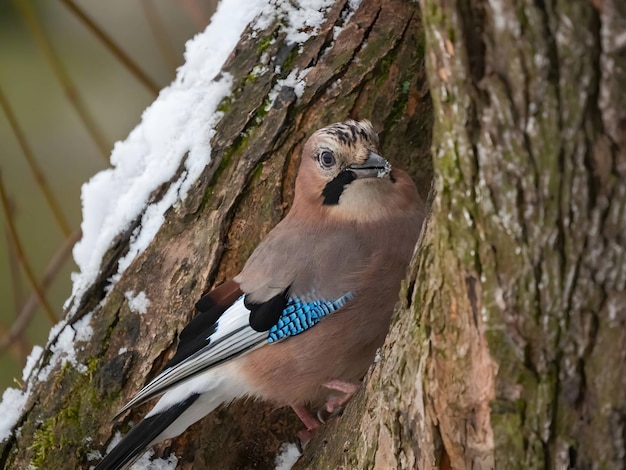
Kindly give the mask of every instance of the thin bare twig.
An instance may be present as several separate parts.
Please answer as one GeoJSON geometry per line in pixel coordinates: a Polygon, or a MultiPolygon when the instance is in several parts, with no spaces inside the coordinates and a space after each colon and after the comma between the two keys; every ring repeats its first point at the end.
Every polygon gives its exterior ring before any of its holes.
{"type": "Polygon", "coordinates": [[[0,205],[2,206],[7,224],[8,232],[15,250],[15,253],[21,265],[32,288],[36,294],[39,302],[48,317],[52,323],[57,323],[57,318],[38,284],[34,274],[26,257],[19,239],[17,233],[2,179],[2,174],[0,170],[0,205]]]}
{"type": "Polygon", "coordinates": [[[149,26],[156,41],[159,50],[166,64],[171,71],[174,72],[177,66],[177,56],[168,38],[167,31],[165,26],[152,0],[142,0],[140,2],[149,26]]]}
{"type": "Polygon", "coordinates": [[[0,85],[0,106],[3,110],[21,148],[24,156],[37,183],[42,191],[47,202],[57,223],[66,237],[71,233],[71,228],[69,223],[65,217],[56,198],[52,192],[42,171],[38,164],[23,132],[3,91],[0,85]]]}
{"type": "MultiPolygon", "coordinates": [[[[17,316],[23,303],[24,294],[19,263],[11,237],[7,229],[5,230],[5,234],[7,242],[7,248],[12,288],[15,315],[17,316]]],[[[12,210],[11,204],[8,209],[12,210]]]]}
{"type": "MultiPolygon", "coordinates": [[[[25,359],[32,348],[32,345],[25,340],[21,335],[10,345],[10,350],[13,356],[22,364],[25,362],[25,359]]],[[[0,335],[4,336],[8,334],[8,329],[6,325],[0,322],[0,335]]]]}
{"type": "MultiPolygon", "coordinates": [[[[47,265],[41,281],[41,286],[44,291],[49,287],[59,271],[68,260],[73,246],[81,238],[81,230],[76,230],[66,239],[60,249],[54,255],[47,265]]],[[[36,311],[38,304],[37,296],[33,293],[24,305],[16,319],[13,323],[8,333],[0,339],[0,353],[8,347],[16,340],[18,339],[30,322],[36,311]]]]}
{"type": "MultiPolygon", "coordinates": [[[[5,230],[7,242],[7,246],[9,265],[11,276],[15,317],[19,315],[23,301],[24,294],[22,284],[23,284],[18,260],[9,233],[5,230]]],[[[20,335],[12,346],[10,351],[21,364],[25,359],[32,347],[22,334],[20,335]]],[[[3,335],[8,332],[8,328],[3,323],[0,327],[0,334],[3,335]]]]}
{"type": "Polygon", "coordinates": [[[29,1],[25,0],[12,0],[28,27],[34,39],[42,53],[48,60],[54,73],[62,87],[67,98],[76,110],[84,124],[100,151],[103,158],[108,162],[108,158],[110,146],[96,122],[92,117],[60,60],[50,41],[47,37],[29,1]]]}
{"type": "Polygon", "coordinates": [[[136,63],[133,59],[129,56],[118,46],[112,40],[86,13],[71,0],[61,0],[62,3],[85,25],[124,66],[128,69],[130,73],[155,95],[158,95],[160,88],[136,63]]]}

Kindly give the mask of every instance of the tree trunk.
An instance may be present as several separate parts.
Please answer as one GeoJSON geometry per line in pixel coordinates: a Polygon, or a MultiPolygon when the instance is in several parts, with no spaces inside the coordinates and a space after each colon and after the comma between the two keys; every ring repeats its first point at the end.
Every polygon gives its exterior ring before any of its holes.
{"type": "MultiPolygon", "coordinates": [[[[259,241],[282,218],[290,204],[300,148],[312,131],[347,117],[368,118],[381,133],[381,153],[414,176],[423,195],[427,194],[432,176],[430,153],[432,112],[423,61],[424,44],[418,5],[407,1],[364,1],[350,17],[352,3],[340,0],[326,12],[326,24],[300,48],[287,45],[280,20],[253,38],[246,32],[224,69],[235,78],[234,93],[219,106],[224,113],[212,142],[212,160],[190,192],[186,200],[167,212],[165,222],[149,247],[138,256],[109,293],[104,292],[121,256],[127,251],[134,226],[116,240],[103,261],[99,279],[81,300],[71,325],[91,312],[92,339],[77,344],[75,365],[68,361],[52,370],[42,382],[31,381],[32,394],[14,437],[0,444],[0,463],[6,468],[89,468],[91,451],[104,449],[116,431],[126,432],[131,421],[137,422],[150,408],[143,405],[115,424],[111,419],[118,409],[162,368],[175,349],[177,335],[192,316],[194,302],[211,287],[236,274],[259,241]],[[293,89],[283,85],[272,107],[269,93],[291,72],[309,68],[305,91],[298,99],[293,89]],[[144,292],[152,305],[142,316],[131,310],[125,292],[144,292]],[[254,67],[269,59],[265,72],[254,67]],[[338,37],[333,38],[335,26],[343,28],[338,37]]],[[[268,405],[243,401],[216,411],[172,443],[182,468],[272,468],[280,443],[296,440],[295,433],[302,427],[289,409],[276,410],[268,405]]],[[[53,355],[59,339],[50,341],[37,368],[43,371],[53,355]]],[[[152,201],[159,201],[167,190],[168,183],[153,194],[152,201]]]]}
{"type": "Polygon", "coordinates": [[[536,2],[495,0],[463,2],[421,0],[426,35],[426,59],[435,117],[433,144],[436,192],[432,213],[408,277],[405,306],[400,308],[380,361],[361,396],[351,403],[326,445],[316,440],[296,468],[626,468],[626,271],[625,267],[626,195],[626,3],[620,0],[536,2]]]}

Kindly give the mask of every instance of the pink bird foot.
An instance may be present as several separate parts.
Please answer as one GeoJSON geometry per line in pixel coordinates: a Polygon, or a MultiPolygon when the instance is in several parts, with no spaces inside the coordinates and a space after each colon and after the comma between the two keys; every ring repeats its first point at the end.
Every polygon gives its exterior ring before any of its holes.
{"type": "Polygon", "coordinates": [[[324,383],[323,386],[331,390],[342,392],[343,396],[335,396],[328,399],[325,405],[326,411],[332,414],[341,409],[349,401],[359,388],[360,384],[355,384],[350,382],[338,380],[331,380],[331,381],[324,383]]]}
{"type": "Polygon", "coordinates": [[[349,401],[359,388],[360,384],[356,384],[349,382],[338,380],[331,380],[331,381],[324,383],[323,386],[331,390],[342,392],[342,396],[334,396],[329,398],[326,402],[323,407],[318,410],[317,415],[317,419],[322,423],[324,423],[332,416],[339,413],[343,408],[345,404],[349,401]]]}
{"type": "Polygon", "coordinates": [[[306,428],[298,432],[297,435],[300,441],[301,448],[304,448],[312,438],[316,431],[321,425],[322,423],[309,412],[304,406],[298,405],[292,405],[292,408],[306,428]]]}

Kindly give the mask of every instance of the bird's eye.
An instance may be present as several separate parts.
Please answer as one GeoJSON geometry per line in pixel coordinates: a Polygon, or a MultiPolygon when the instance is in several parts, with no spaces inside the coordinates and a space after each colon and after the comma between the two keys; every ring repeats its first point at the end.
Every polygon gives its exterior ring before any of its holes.
{"type": "Polygon", "coordinates": [[[336,161],[334,154],[330,151],[326,150],[322,152],[321,152],[318,158],[320,163],[322,167],[326,169],[330,168],[335,165],[336,161]]]}

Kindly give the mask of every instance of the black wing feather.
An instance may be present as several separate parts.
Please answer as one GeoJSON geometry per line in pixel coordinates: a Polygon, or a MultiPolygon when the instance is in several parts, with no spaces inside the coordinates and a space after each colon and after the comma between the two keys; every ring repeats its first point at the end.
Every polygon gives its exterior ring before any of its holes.
{"type": "Polygon", "coordinates": [[[244,304],[250,311],[249,322],[251,328],[258,332],[262,332],[267,331],[273,327],[278,321],[287,304],[288,300],[286,294],[287,291],[284,292],[273,297],[267,301],[259,304],[250,302],[247,299],[247,295],[244,299],[244,304]]]}
{"type": "Polygon", "coordinates": [[[216,323],[222,315],[239,296],[243,295],[237,283],[231,280],[221,285],[204,296],[196,303],[195,308],[199,312],[185,327],[180,334],[179,339],[179,344],[176,353],[166,364],[165,369],[169,368],[178,364],[195,353],[207,346],[207,338],[211,336],[215,331],[216,323]]]}

